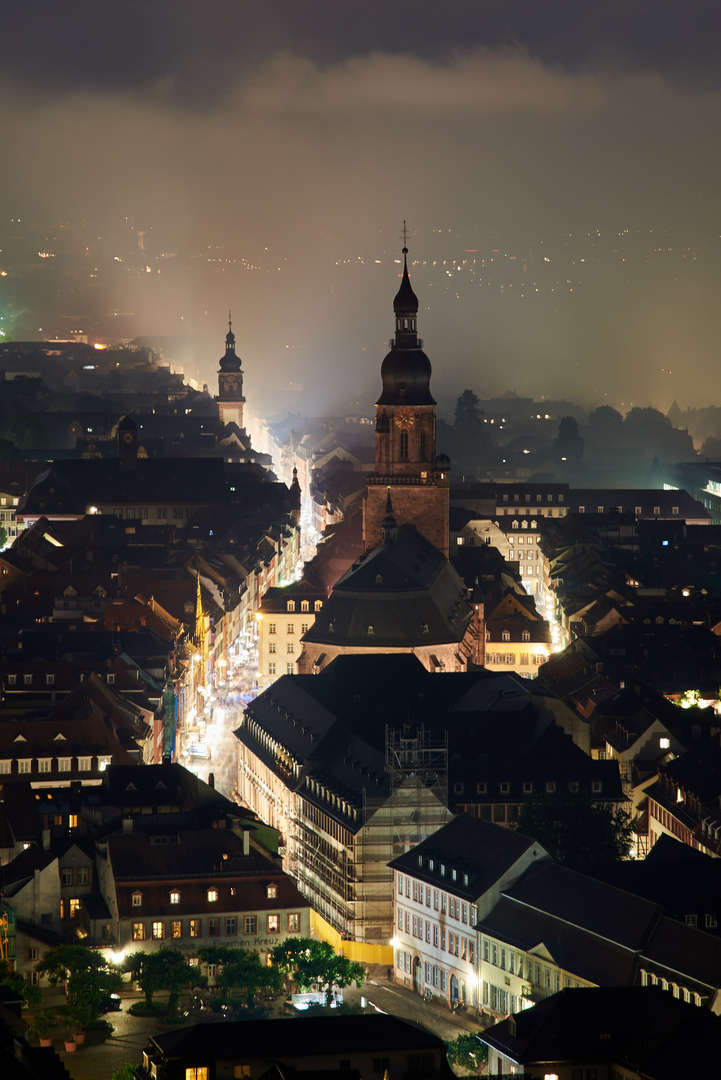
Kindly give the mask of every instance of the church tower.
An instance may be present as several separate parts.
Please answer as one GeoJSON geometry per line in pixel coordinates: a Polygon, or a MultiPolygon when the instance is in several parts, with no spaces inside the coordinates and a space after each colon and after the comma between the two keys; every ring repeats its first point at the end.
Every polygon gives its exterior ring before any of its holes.
{"type": "Polygon", "coordinates": [[[404,266],[401,284],[393,303],[395,318],[395,335],[381,368],[382,392],[376,404],[375,469],[368,479],[363,516],[363,538],[365,552],[370,550],[381,541],[388,491],[392,490],[392,505],[398,524],[411,524],[448,558],[449,551],[449,459],[444,455],[436,456],[436,403],[430,392],[431,365],[417,334],[418,300],[411,286],[407,266],[408,248],[403,246],[404,266]]]}
{"type": "Polygon", "coordinates": [[[243,374],[240,360],[236,354],[235,347],[235,337],[232,331],[232,323],[229,312],[229,328],[226,338],[226,351],[219,363],[218,381],[219,391],[218,399],[219,409],[219,418],[224,425],[234,422],[239,428],[243,429],[243,407],[245,400],[243,393],[243,374]]]}

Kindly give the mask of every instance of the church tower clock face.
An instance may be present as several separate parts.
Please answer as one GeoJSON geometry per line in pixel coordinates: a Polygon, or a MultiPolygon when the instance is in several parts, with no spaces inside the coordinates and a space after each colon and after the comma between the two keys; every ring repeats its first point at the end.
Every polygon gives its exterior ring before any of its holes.
{"type": "Polygon", "coordinates": [[[400,428],[404,428],[413,426],[414,420],[413,414],[407,409],[401,409],[395,416],[395,423],[400,428]]]}

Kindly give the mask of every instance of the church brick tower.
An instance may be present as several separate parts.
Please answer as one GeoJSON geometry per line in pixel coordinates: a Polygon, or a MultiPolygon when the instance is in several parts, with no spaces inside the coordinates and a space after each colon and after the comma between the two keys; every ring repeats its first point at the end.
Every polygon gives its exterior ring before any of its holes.
{"type": "Polygon", "coordinates": [[[219,407],[219,418],[224,425],[234,422],[241,430],[243,427],[243,407],[245,400],[243,393],[243,373],[241,367],[241,362],[235,351],[235,337],[232,331],[232,324],[229,313],[229,328],[226,338],[226,351],[219,363],[218,381],[219,393],[217,400],[219,407]]]}
{"type": "Polygon", "coordinates": [[[404,266],[401,284],[393,303],[395,316],[395,337],[381,367],[382,393],[376,404],[375,469],[368,479],[363,511],[363,548],[367,552],[380,542],[388,489],[392,491],[393,510],[399,524],[411,524],[448,558],[449,551],[449,477],[450,461],[445,454],[436,458],[436,403],[430,392],[431,365],[417,334],[418,301],[410,283],[407,266],[407,249],[403,246],[404,266]]]}

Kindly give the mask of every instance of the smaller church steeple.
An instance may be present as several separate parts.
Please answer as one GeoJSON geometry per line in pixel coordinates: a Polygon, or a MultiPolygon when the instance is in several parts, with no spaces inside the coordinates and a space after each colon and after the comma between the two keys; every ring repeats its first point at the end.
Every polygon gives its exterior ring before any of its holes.
{"type": "Polygon", "coordinates": [[[232,330],[232,320],[230,310],[227,330],[225,355],[219,361],[218,382],[219,392],[218,396],[219,412],[220,419],[223,424],[235,423],[239,429],[243,429],[243,407],[245,400],[243,393],[243,375],[240,358],[236,355],[235,336],[232,330]]]}
{"type": "Polygon", "coordinates": [[[395,516],[394,516],[391,498],[391,489],[388,485],[384,519],[381,521],[381,542],[384,544],[393,543],[397,542],[398,528],[395,516]]]}
{"type": "Polygon", "coordinates": [[[220,359],[220,371],[229,372],[241,372],[241,362],[236,353],[235,340],[235,336],[232,331],[232,321],[230,310],[228,323],[229,327],[226,337],[226,348],[224,356],[220,359]]]}

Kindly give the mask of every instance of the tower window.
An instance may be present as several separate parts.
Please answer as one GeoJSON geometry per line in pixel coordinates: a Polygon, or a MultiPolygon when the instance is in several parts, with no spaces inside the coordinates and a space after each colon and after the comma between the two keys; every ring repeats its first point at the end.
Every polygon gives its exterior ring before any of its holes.
{"type": "Polygon", "coordinates": [[[420,438],[420,451],[421,459],[425,460],[427,455],[426,440],[426,433],[421,431],[420,438]]]}
{"type": "Polygon", "coordinates": [[[401,431],[399,443],[399,458],[402,460],[408,460],[409,454],[409,439],[407,431],[401,431]]]}

